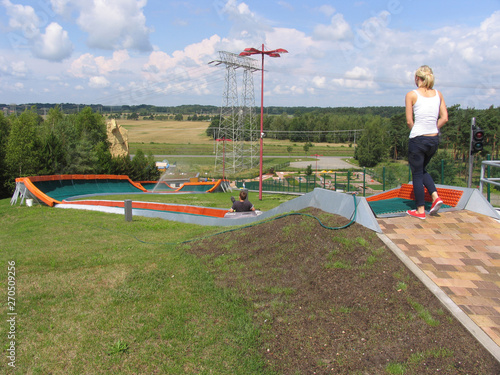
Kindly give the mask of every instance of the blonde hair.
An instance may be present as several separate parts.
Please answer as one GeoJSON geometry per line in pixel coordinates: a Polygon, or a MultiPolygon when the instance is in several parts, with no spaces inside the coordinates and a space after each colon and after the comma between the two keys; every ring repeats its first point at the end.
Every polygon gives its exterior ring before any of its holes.
{"type": "Polygon", "coordinates": [[[424,65],[417,69],[417,70],[415,74],[415,79],[419,78],[422,79],[422,84],[418,87],[423,87],[428,89],[432,89],[434,85],[434,77],[432,69],[428,66],[424,65]]]}

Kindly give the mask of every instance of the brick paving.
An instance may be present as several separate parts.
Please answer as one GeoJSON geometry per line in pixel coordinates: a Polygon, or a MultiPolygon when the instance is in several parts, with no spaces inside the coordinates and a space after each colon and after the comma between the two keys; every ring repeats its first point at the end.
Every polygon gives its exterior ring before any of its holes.
{"type": "Polygon", "coordinates": [[[445,293],[498,345],[500,345],[500,222],[490,217],[464,210],[459,211],[443,212],[435,216],[427,216],[426,221],[407,216],[377,219],[383,233],[396,245],[445,293]]]}

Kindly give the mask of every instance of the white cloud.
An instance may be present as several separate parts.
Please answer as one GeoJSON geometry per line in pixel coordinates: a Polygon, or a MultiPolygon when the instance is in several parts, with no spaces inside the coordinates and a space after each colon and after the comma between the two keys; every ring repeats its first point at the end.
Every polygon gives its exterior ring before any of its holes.
{"type": "Polygon", "coordinates": [[[300,56],[301,58],[305,55],[309,55],[310,50],[320,46],[312,38],[303,32],[296,29],[286,28],[275,28],[266,34],[265,45],[271,49],[282,48],[288,50],[291,55],[284,54],[283,57],[286,57],[285,61],[291,56],[300,56]]]}
{"type": "Polygon", "coordinates": [[[315,76],[312,81],[313,85],[318,88],[324,88],[326,83],[326,77],[322,76],[323,77],[317,76],[315,76]]]}
{"type": "Polygon", "coordinates": [[[61,61],[70,56],[73,46],[66,31],[57,23],[53,22],[47,26],[43,34],[40,29],[43,25],[44,21],[38,17],[33,7],[16,4],[12,4],[9,0],[3,0],[2,5],[6,8],[6,12],[9,17],[9,25],[13,33],[16,33],[16,38],[25,46],[29,47],[35,57],[52,61],[61,61]]]}
{"type": "Polygon", "coordinates": [[[110,83],[105,77],[101,76],[93,76],[95,77],[91,77],[89,81],[89,86],[92,88],[104,88],[110,86],[110,83]]]}
{"type": "Polygon", "coordinates": [[[143,10],[147,2],[146,0],[90,0],[86,1],[74,0],[56,1],[58,12],[67,12],[67,7],[70,6],[79,12],[77,23],[83,31],[88,33],[87,43],[89,47],[104,49],[131,49],[141,51],[150,51],[152,47],[149,40],[149,36],[152,30],[146,26],[146,20],[143,10]]]}
{"type": "MultiPolygon", "coordinates": [[[[259,13],[267,10],[253,6],[254,2],[237,0],[217,0],[204,6],[205,18],[195,18],[192,10],[187,17],[179,8],[189,8],[186,2],[165,3],[161,10],[166,21],[159,29],[168,31],[172,20],[187,20],[195,27],[218,25],[210,34],[189,34],[191,30],[183,29],[186,34],[174,41],[178,34],[160,34],[153,49],[149,39],[153,32],[146,21],[146,0],[48,0],[53,7],[42,16],[40,2],[31,2],[32,6],[16,5],[11,2],[28,3],[28,0],[0,0],[0,7],[6,10],[1,20],[4,30],[23,39],[25,44],[0,51],[0,73],[2,81],[2,97],[7,97],[6,102],[30,98],[29,89],[38,94],[46,87],[68,100],[101,100],[120,104],[152,101],[160,105],[168,93],[168,101],[179,101],[199,95],[201,102],[220,104],[225,69],[211,67],[206,63],[219,58],[217,50],[237,53],[247,47],[286,48],[289,52],[278,59],[266,58],[266,94],[273,95],[273,102],[306,105],[361,105],[365,104],[400,105],[405,92],[413,87],[413,74],[418,65],[429,64],[436,74],[436,87],[444,93],[450,106],[472,95],[477,102],[497,105],[498,82],[500,67],[500,11],[492,13],[476,25],[443,24],[440,28],[419,28],[413,24],[396,28],[404,17],[411,17],[406,6],[400,13],[376,12],[377,6],[364,3],[361,8],[353,5],[351,11],[369,10],[367,19],[362,20],[348,13],[343,14],[328,4],[311,10],[316,20],[303,13],[304,22],[294,22],[283,15],[296,17],[307,5],[288,10],[286,0],[277,0],[279,14],[259,13]],[[111,50],[100,53],[73,45],[70,38],[85,42],[87,36],[87,46],[111,50]],[[18,80],[24,84],[24,90],[13,90],[18,80]],[[198,38],[179,46],[182,42],[193,35],[198,38]],[[62,83],[67,84],[74,90],[61,90],[62,83]],[[86,34],[82,36],[74,26],[79,26],[86,34]],[[67,59],[73,49],[77,52],[73,58],[67,59]],[[206,21],[210,10],[214,20],[206,21]],[[9,96],[7,86],[15,95],[9,96]],[[214,8],[220,17],[214,18],[214,8]]],[[[254,74],[254,85],[258,89],[259,72],[254,74]]],[[[237,70],[239,90],[241,70],[237,70]]],[[[261,56],[255,56],[259,65],[261,56]]]]}
{"type": "Polygon", "coordinates": [[[236,18],[245,17],[251,18],[255,18],[256,17],[255,13],[252,12],[247,4],[243,2],[239,3],[238,2],[237,0],[228,0],[224,7],[223,11],[227,13],[229,15],[236,18]]]}
{"type": "Polygon", "coordinates": [[[157,73],[166,71],[167,69],[175,67],[177,61],[166,53],[162,51],[153,51],[150,55],[147,63],[144,70],[149,73],[157,73]]]}
{"type": "Polygon", "coordinates": [[[285,1],[281,0],[277,2],[279,3],[278,4],[285,9],[290,11],[294,11],[295,9],[293,5],[285,1]]]}
{"type": "Polygon", "coordinates": [[[86,78],[98,75],[106,75],[112,72],[119,71],[123,64],[130,59],[128,52],[124,50],[120,50],[114,52],[111,58],[107,59],[101,55],[96,57],[89,53],[83,54],[72,62],[68,72],[72,75],[79,78],[86,78]]]}
{"type": "Polygon", "coordinates": [[[38,29],[41,22],[35,11],[33,7],[29,6],[25,6],[18,4],[13,4],[8,0],[2,0],[2,5],[6,8],[6,12],[9,17],[9,26],[14,30],[23,32],[23,36],[29,39],[38,34],[38,29]]]}
{"type": "Polygon", "coordinates": [[[148,61],[144,66],[143,70],[147,76],[157,75],[157,74],[161,76],[166,74],[168,70],[177,67],[206,66],[208,62],[206,58],[210,56],[214,57],[221,39],[218,35],[214,35],[209,38],[203,40],[199,43],[192,44],[185,47],[184,51],[175,51],[171,56],[164,52],[160,51],[153,51],[150,55],[148,61]]]}
{"type": "Polygon", "coordinates": [[[52,9],[58,14],[60,14],[64,16],[69,16],[70,11],[70,4],[71,0],[50,0],[51,6],[52,4],[52,9]]]}
{"type": "Polygon", "coordinates": [[[35,56],[44,59],[51,61],[61,61],[70,56],[73,50],[73,45],[70,40],[66,31],[57,23],[53,22],[47,26],[45,33],[40,35],[35,41],[33,51],[35,56]]]}
{"type": "Polygon", "coordinates": [[[243,45],[249,44],[247,45],[253,44],[257,45],[263,41],[267,32],[271,32],[273,28],[270,26],[270,22],[256,13],[250,10],[250,7],[244,2],[238,2],[238,0],[228,0],[222,10],[222,15],[227,15],[232,24],[232,28],[229,36],[239,49],[243,45]]]}
{"type": "Polygon", "coordinates": [[[25,77],[28,71],[28,69],[25,62],[23,61],[15,61],[10,64],[10,73],[14,76],[21,77],[25,77]]]}
{"type": "Polygon", "coordinates": [[[98,74],[98,68],[93,55],[88,53],[82,55],[78,58],[73,61],[69,70],[69,73],[74,76],[80,78],[91,76],[98,74]]]}
{"type": "Polygon", "coordinates": [[[187,46],[184,50],[184,56],[192,60],[198,64],[205,64],[204,58],[207,56],[212,55],[216,52],[216,47],[218,43],[219,43],[221,39],[218,35],[214,35],[209,38],[204,40],[199,43],[192,44],[187,46]]]}
{"type": "Polygon", "coordinates": [[[332,83],[341,87],[361,89],[375,88],[376,86],[373,80],[373,75],[368,69],[357,66],[351,70],[345,73],[345,78],[335,79],[332,80],[332,83]]]}
{"type": "Polygon", "coordinates": [[[319,11],[328,17],[331,17],[335,12],[335,8],[329,5],[323,5],[318,8],[319,11]]]}
{"type": "Polygon", "coordinates": [[[333,41],[344,40],[348,39],[352,37],[352,31],[350,26],[345,20],[342,14],[335,14],[331,19],[331,24],[327,25],[320,24],[316,26],[314,30],[314,34],[317,39],[324,40],[329,40],[333,41]]]}
{"type": "Polygon", "coordinates": [[[126,50],[119,50],[114,52],[112,58],[108,59],[102,56],[95,57],[95,62],[97,66],[98,71],[102,74],[106,74],[120,69],[124,62],[128,61],[131,58],[126,50]]]}

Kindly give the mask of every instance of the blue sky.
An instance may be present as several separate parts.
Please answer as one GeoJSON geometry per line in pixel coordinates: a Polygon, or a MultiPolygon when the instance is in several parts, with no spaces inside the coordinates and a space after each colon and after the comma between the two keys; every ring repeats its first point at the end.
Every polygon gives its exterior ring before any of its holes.
{"type": "MultiPolygon", "coordinates": [[[[169,106],[185,104],[221,105],[226,69],[207,64],[219,58],[218,51],[238,53],[247,47],[285,48],[290,52],[279,58],[265,58],[265,106],[386,106],[403,105],[405,93],[413,88],[413,73],[420,65],[427,64],[434,69],[437,89],[442,92],[448,105],[481,108],[500,105],[500,0],[481,0],[474,2],[462,0],[425,1],[403,0],[366,1],[270,0],[265,1],[215,0],[203,1],[114,0],[0,0],[0,103],[73,103],[113,105],[151,104],[169,106]]],[[[260,72],[254,74],[256,105],[260,105],[260,72]]],[[[238,70],[237,81],[242,90],[242,72],[238,70]]]]}

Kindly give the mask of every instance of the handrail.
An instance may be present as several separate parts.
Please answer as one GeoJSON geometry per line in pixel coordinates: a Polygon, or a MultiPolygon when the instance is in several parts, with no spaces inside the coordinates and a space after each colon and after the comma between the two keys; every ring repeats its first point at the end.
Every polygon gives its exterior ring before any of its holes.
{"type": "Polygon", "coordinates": [[[491,184],[496,186],[500,186],[500,182],[496,182],[500,180],[500,178],[497,178],[485,177],[485,171],[487,166],[500,167],[500,160],[494,160],[492,161],[482,161],[481,167],[480,184],[480,190],[479,188],[481,195],[483,192],[483,187],[484,183],[491,184]]]}

